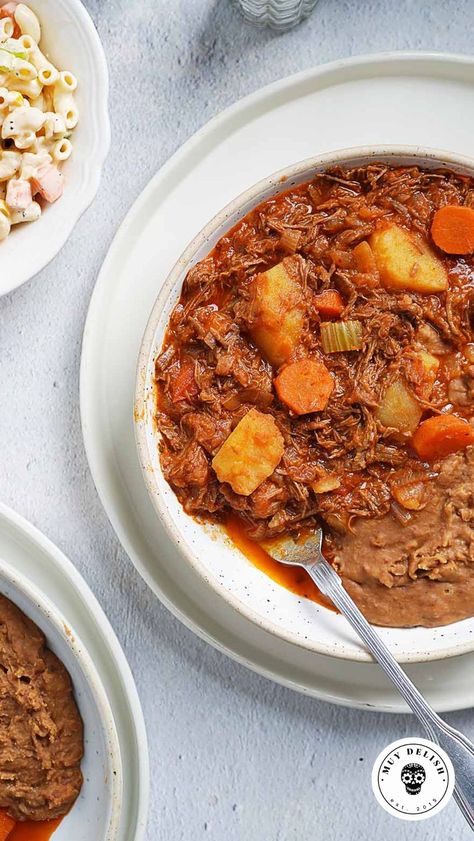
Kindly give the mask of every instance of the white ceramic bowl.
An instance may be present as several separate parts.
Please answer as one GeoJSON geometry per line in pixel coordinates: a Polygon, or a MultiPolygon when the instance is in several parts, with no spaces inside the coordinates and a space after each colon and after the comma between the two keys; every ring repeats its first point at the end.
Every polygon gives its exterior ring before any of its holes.
{"type": "MultiPolygon", "coordinates": [[[[49,263],[62,248],[80,217],[95,197],[99,184],[101,172],[110,144],[110,129],[107,106],[108,94],[108,74],[105,56],[99,37],[92,21],[80,0],[26,0],[27,4],[38,14],[42,27],[44,49],[51,61],[63,69],[71,70],[78,79],[78,87],[75,95],[80,114],[80,121],[72,136],[73,152],[62,168],[65,178],[64,195],[55,203],[46,207],[40,219],[34,223],[15,226],[7,239],[0,243],[0,295],[6,294],[30,279],[49,263]]],[[[1,7],[8,0],[0,0],[1,7]]]]}
{"type": "Polygon", "coordinates": [[[112,713],[99,675],[87,651],[68,621],[46,596],[22,574],[0,558],[0,592],[18,606],[44,633],[49,647],[65,665],[72,679],[75,696],[84,724],[85,753],[82,763],[84,781],[79,797],[54,834],[54,841],[91,841],[114,841],[118,836],[121,808],[122,786],[122,768],[118,738],[112,713]]]}
{"type": "MultiPolygon", "coordinates": [[[[344,618],[286,590],[256,568],[227,538],[219,526],[203,526],[186,514],[162,474],[158,450],[159,435],[154,422],[155,393],[154,364],[161,347],[170,314],[179,297],[183,281],[189,269],[209,253],[219,239],[256,205],[268,198],[310,179],[313,173],[335,164],[365,165],[376,160],[401,165],[418,164],[427,168],[445,168],[474,177],[474,160],[442,151],[407,146],[353,148],[329,153],[299,163],[266,178],[245,192],[226,207],[195,237],[171,271],[158,296],[145,333],[138,363],[135,409],[135,426],[139,456],[148,489],[157,512],[178,550],[176,563],[188,563],[235,609],[269,632],[285,640],[322,654],[359,661],[370,660],[369,656],[344,618]]],[[[474,650],[474,618],[438,628],[380,629],[380,633],[400,662],[420,662],[448,657],[474,650]]]]}

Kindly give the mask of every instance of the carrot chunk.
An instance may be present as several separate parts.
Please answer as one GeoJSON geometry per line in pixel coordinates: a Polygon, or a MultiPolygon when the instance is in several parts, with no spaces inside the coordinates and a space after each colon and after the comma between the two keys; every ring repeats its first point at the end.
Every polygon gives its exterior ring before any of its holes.
{"type": "Polygon", "coordinates": [[[337,317],[341,314],[345,306],[344,302],[340,294],[336,290],[328,289],[315,296],[314,302],[317,309],[322,316],[326,318],[337,317]]]}
{"type": "Polygon", "coordinates": [[[465,206],[447,205],[437,210],[432,221],[431,232],[432,239],[437,246],[446,253],[460,255],[474,253],[474,209],[465,206]]]}
{"type": "Polygon", "coordinates": [[[304,359],[288,364],[274,380],[275,386],[279,399],[287,405],[295,414],[300,415],[323,410],[326,406],[334,387],[334,380],[332,375],[323,363],[315,360],[304,359]]]}
{"type": "Polygon", "coordinates": [[[190,400],[198,394],[198,388],[194,374],[194,362],[189,359],[182,361],[178,372],[173,379],[170,385],[170,391],[172,402],[175,403],[184,400],[190,400]]]}
{"type": "Polygon", "coordinates": [[[474,430],[468,422],[454,415],[439,415],[428,419],[422,422],[413,435],[412,444],[419,457],[425,461],[431,461],[438,458],[442,458],[465,448],[474,443],[474,430]]]}
{"type": "Polygon", "coordinates": [[[6,841],[6,840],[15,826],[17,822],[12,818],[4,811],[0,811],[0,841],[6,841]]]}

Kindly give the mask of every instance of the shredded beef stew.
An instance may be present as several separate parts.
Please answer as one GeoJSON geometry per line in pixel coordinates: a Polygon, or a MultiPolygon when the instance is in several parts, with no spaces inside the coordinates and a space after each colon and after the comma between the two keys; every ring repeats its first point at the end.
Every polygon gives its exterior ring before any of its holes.
{"type": "Polygon", "coordinates": [[[165,476],[189,514],[221,521],[236,513],[255,541],[323,524],[329,553],[336,559],[341,540],[362,520],[387,518],[402,527],[417,518],[428,502],[444,460],[474,444],[474,257],[469,248],[471,229],[474,237],[474,182],[451,172],[372,165],[361,168],[334,168],[259,205],[220,240],[212,252],[189,271],[156,365],[157,400],[156,421],[161,434],[161,461],[165,476]]]}

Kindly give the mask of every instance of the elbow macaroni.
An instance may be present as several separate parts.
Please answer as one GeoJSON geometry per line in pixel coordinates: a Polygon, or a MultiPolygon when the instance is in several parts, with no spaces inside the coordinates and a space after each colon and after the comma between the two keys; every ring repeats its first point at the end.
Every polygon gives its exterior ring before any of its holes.
{"type": "Polygon", "coordinates": [[[0,202],[0,241],[6,238],[10,232],[11,227],[10,216],[10,212],[6,203],[3,199],[0,202]]]}
{"type": "Polygon", "coordinates": [[[22,164],[22,156],[19,152],[7,151],[3,151],[0,155],[0,182],[4,182],[13,178],[20,168],[22,164]]]}
{"type": "Polygon", "coordinates": [[[37,221],[41,215],[41,207],[38,202],[34,201],[24,210],[10,211],[9,220],[10,226],[11,226],[25,222],[37,221]]]}
{"type": "Polygon", "coordinates": [[[72,130],[77,124],[79,117],[75,103],[73,93],[77,86],[77,81],[73,74],[64,71],[59,73],[59,77],[54,86],[53,102],[55,112],[63,117],[68,130],[72,130]]]}
{"type": "Polygon", "coordinates": [[[36,221],[41,215],[43,201],[56,201],[62,190],[61,177],[58,171],[60,166],[72,153],[71,133],[77,124],[79,115],[74,96],[78,81],[71,72],[58,69],[45,55],[41,48],[41,26],[37,16],[25,3],[9,4],[8,15],[0,19],[0,240],[5,239],[15,224],[36,221]],[[33,198],[28,206],[30,188],[25,181],[32,187],[33,198]],[[18,189],[22,186],[21,203],[18,199],[18,189]],[[35,193],[40,196],[39,202],[35,200],[35,193]]]}
{"type": "Polygon", "coordinates": [[[24,50],[28,57],[28,62],[32,64],[36,70],[38,79],[42,85],[46,86],[57,83],[59,76],[59,72],[55,66],[45,57],[32,37],[28,35],[22,35],[18,42],[20,49],[24,50]]]}
{"type": "Polygon", "coordinates": [[[8,38],[12,37],[14,30],[14,25],[13,21],[10,17],[6,17],[0,20],[0,42],[8,38]]]}
{"type": "Polygon", "coordinates": [[[38,44],[41,39],[41,27],[38,19],[34,12],[29,7],[22,3],[17,5],[14,15],[15,21],[23,35],[28,35],[38,44]]]}

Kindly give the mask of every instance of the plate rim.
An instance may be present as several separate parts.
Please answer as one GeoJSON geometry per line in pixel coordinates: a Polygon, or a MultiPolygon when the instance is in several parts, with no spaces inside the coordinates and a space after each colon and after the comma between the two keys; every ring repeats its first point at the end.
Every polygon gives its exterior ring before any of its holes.
{"type": "MultiPolygon", "coordinates": [[[[100,630],[102,639],[111,652],[114,670],[120,677],[124,685],[125,693],[131,709],[135,740],[144,750],[137,750],[137,762],[139,770],[136,825],[134,837],[126,841],[143,841],[147,825],[150,794],[150,775],[148,742],[144,716],[138,692],[131,669],[120,643],[105,613],[92,590],[73,563],[53,541],[49,538],[35,525],[11,507],[0,501],[0,531],[5,520],[46,554],[60,572],[79,593],[82,597],[100,630]]],[[[124,765],[125,754],[115,721],[114,706],[104,685],[103,689],[114,720],[122,763],[124,771],[122,775],[122,792],[126,790],[128,776],[125,772],[124,765]]],[[[83,643],[81,633],[76,628],[76,623],[67,623],[74,631],[100,677],[100,673],[88,646],[83,643]]],[[[33,590],[41,589],[34,581],[30,583],[33,590]]],[[[42,590],[46,600],[52,601],[46,590],[42,590]]],[[[3,559],[14,570],[13,565],[3,554],[3,559]]],[[[55,610],[62,615],[64,610],[55,606],[55,610]]]]}
{"type": "MultiPolygon", "coordinates": [[[[430,62],[434,65],[439,77],[443,78],[442,67],[474,69],[474,56],[456,53],[433,51],[402,50],[362,54],[317,65],[274,81],[241,98],[218,113],[188,138],[160,168],[133,202],[117,230],[102,265],[91,298],[84,327],[80,373],[80,409],[84,444],[92,477],[100,500],[119,540],[138,572],[159,599],[189,630],[221,652],[250,669],[280,684],[322,700],[348,707],[396,713],[407,712],[406,706],[395,701],[389,705],[358,701],[351,698],[330,695],[327,691],[301,685],[278,671],[251,660],[237,648],[231,648],[195,619],[188,616],[173,599],[153,581],[134,547],[134,540],[122,524],[120,513],[123,503],[115,504],[116,493],[100,463],[96,465],[94,438],[89,426],[89,405],[93,402],[88,399],[89,381],[87,370],[94,357],[91,352],[95,322],[106,285],[106,276],[118,250],[118,242],[123,240],[133,225],[138,212],[145,206],[159,185],[162,195],[166,194],[170,174],[176,170],[178,178],[183,161],[194,152],[204,138],[211,142],[224,124],[247,115],[249,110],[256,108],[275,95],[287,93],[289,89],[316,80],[325,88],[336,83],[330,76],[367,68],[366,78],[372,78],[376,67],[393,70],[396,75],[406,75],[408,70],[415,72],[421,67],[428,79],[436,74],[429,72],[430,62]]],[[[454,699],[437,707],[441,711],[462,709],[472,705],[472,700],[461,701],[454,699]]],[[[105,430],[105,437],[110,440],[109,431],[105,430]]]]}

